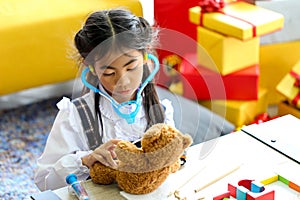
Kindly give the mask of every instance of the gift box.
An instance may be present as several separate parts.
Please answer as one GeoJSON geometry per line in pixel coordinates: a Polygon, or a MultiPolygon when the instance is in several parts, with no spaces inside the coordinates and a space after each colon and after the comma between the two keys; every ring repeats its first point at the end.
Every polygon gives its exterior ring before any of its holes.
{"type": "MultiPolygon", "coordinates": [[[[157,53],[159,61],[164,65],[160,67],[158,75],[156,77],[158,82],[165,87],[170,89],[176,85],[176,87],[181,84],[175,81],[176,77],[169,73],[174,66],[173,62],[169,67],[168,65],[170,57],[177,56],[181,57],[187,53],[196,53],[197,45],[196,39],[197,31],[196,29],[197,25],[190,23],[188,15],[189,9],[190,8],[198,5],[199,0],[188,0],[190,1],[182,0],[154,0],[154,19],[157,26],[161,28],[159,32],[160,44],[158,49],[157,47],[157,53]]],[[[175,90],[181,90],[180,85],[179,87],[180,89],[175,88],[175,90]]]]}
{"type": "Polygon", "coordinates": [[[213,12],[209,12],[199,6],[196,6],[189,9],[189,20],[193,23],[207,28],[242,40],[246,40],[255,37],[264,35],[278,30],[282,28],[284,23],[284,18],[282,14],[260,7],[245,2],[237,1],[230,1],[229,3],[225,4],[225,6],[217,11],[213,12]]]}
{"type": "Polygon", "coordinates": [[[274,11],[280,13],[284,16],[285,21],[284,22],[284,26],[281,30],[271,34],[261,37],[261,44],[272,44],[276,43],[289,42],[293,41],[300,40],[300,28],[299,30],[300,24],[300,11],[299,13],[300,1],[298,0],[242,0],[248,2],[260,7],[274,11]]]}
{"type": "Polygon", "coordinates": [[[287,101],[281,101],[278,105],[278,114],[279,116],[283,116],[289,114],[290,114],[298,118],[300,118],[300,109],[296,107],[293,105],[292,105],[287,101]]]}
{"type": "Polygon", "coordinates": [[[260,69],[260,78],[259,82],[260,87],[266,88],[268,91],[268,100],[269,104],[277,104],[282,101],[287,99],[276,90],[276,86],[281,80],[292,68],[298,61],[300,57],[300,40],[296,41],[290,42],[271,44],[273,45],[260,45],[260,59],[259,63],[260,69]]]}
{"type": "Polygon", "coordinates": [[[246,67],[241,70],[235,72],[224,76],[218,73],[201,66],[197,64],[197,54],[186,54],[183,58],[182,62],[179,68],[183,85],[183,96],[191,99],[204,100],[225,100],[223,99],[232,100],[258,100],[259,76],[259,65],[254,65],[246,67]]]}
{"type": "Polygon", "coordinates": [[[267,90],[263,88],[259,88],[258,100],[241,101],[233,100],[223,100],[203,101],[199,101],[200,104],[206,107],[212,111],[213,112],[219,114],[219,115],[224,117],[229,121],[234,124],[238,127],[240,127],[244,125],[247,125],[253,121],[258,114],[267,112],[267,90]]]}
{"type": "Polygon", "coordinates": [[[300,100],[299,102],[300,96],[300,60],[292,69],[289,73],[285,75],[281,81],[280,81],[276,87],[276,90],[281,94],[287,98],[290,102],[291,103],[297,107],[300,108],[300,100]]]}
{"type": "Polygon", "coordinates": [[[198,64],[224,75],[234,72],[251,65],[257,64],[259,61],[259,38],[257,37],[244,41],[218,33],[202,27],[197,27],[197,40],[199,44],[197,48],[198,64]]]}

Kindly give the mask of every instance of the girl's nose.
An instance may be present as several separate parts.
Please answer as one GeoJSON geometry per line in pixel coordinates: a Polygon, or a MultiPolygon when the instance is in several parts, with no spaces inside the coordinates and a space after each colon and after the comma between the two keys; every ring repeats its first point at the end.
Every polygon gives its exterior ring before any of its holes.
{"type": "Polygon", "coordinates": [[[120,87],[122,87],[128,85],[130,83],[130,79],[127,73],[123,73],[119,78],[117,81],[117,84],[116,85],[120,87]]]}

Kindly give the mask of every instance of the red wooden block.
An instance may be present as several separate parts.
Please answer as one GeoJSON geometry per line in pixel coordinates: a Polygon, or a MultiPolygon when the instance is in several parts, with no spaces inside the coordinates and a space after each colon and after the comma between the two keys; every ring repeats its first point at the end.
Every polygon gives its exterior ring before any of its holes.
{"type": "Polygon", "coordinates": [[[236,198],[236,188],[237,190],[236,186],[230,183],[228,183],[228,191],[229,191],[231,196],[235,198],[236,198]]]}
{"type": "Polygon", "coordinates": [[[228,183],[228,190],[230,191],[230,195],[235,198],[237,198],[236,194],[237,192],[237,187],[240,186],[241,186],[250,191],[248,191],[246,196],[246,200],[274,200],[275,196],[275,194],[274,190],[271,190],[264,187],[261,192],[257,192],[257,193],[251,191],[251,184],[253,181],[254,180],[245,179],[243,180],[241,180],[237,183],[236,184],[228,183]]]}
{"type": "Polygon", "coordinates": [[[230,192],[228,191],[224,193],[214,197],[213,200],[223,200],[225,198],[230,198],[230,192]]]}
{"type": "Polygon", "coordinates": [[[267,189],[262,192],[258,193],[248,192],[247,194],[247,198],[245,199],[250,200],[274,200],[275,196],[275,194],[274,190],[271,190],[267,189]]]}

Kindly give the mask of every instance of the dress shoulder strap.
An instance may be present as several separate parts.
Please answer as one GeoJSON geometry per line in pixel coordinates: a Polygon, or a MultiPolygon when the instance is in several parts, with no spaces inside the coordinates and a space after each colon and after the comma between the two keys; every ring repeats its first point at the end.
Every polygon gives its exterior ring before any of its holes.
{"type": "Polygon", "coordinates": [[[89,146],[91,150],[93,150],[97,148],[98,146],[102,144],[102,134],[99,133],[99,125],[97,115],[93,116],[93,115],[86,101],[81,97],[78,98],[73,101],[73,102],[77,109],[80,116],[84,132],[86,134],[88,141],[89,146]]]}

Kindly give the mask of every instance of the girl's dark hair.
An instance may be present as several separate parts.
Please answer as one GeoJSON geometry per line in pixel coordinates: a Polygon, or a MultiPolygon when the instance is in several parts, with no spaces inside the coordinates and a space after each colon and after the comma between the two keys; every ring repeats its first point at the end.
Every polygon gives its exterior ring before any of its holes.
{"type": "MultiPolygon", "coordinates": [[[[78,31],[74,38],[76,47],[81,57],[84,64],[93,65],[96,60],[107,56],[111,53],[126,53],[127,50],[134,49],[139,51],[144,54],[147,53],[155,53],[154,49],[158,43],[158,29],[153,29],[143,17],[139,17],[127,10],[123,9],[112,9],[110,10],[103,10],[92,13],[87,19],[82,29],[78,31]]],[[[147,85],[142,92],[143,97],[143,103],[145,110],[148,123],[148,127],[156,123],[160,123],[164,121],[164,110],[160,104],[158,96],[155,89],[155,84],[152,82],[147,85]]],[[[96,86],[99,82],[98,78],[89,73],[87,77],[88,81],[96,86]]],[[[148,77],[150,73],[149,67],[146,63],[143,67],[143,81],[148,77]]]]}

